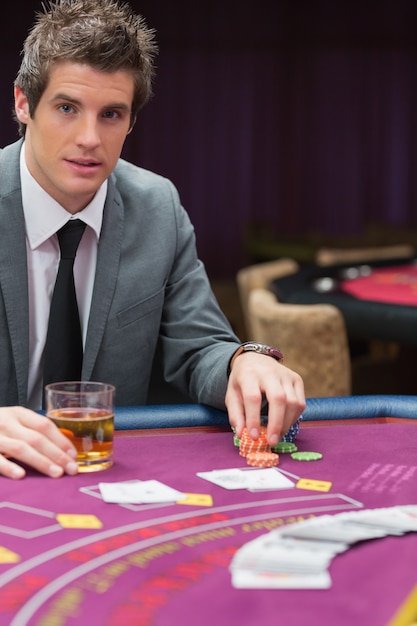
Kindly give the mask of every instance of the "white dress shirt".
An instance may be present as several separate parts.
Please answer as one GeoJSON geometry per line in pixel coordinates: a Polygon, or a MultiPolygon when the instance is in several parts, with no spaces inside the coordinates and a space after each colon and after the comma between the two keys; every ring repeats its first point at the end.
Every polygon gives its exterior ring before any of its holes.
{"type": "Polygon", "coordinates": [[[59,244],[55,233],[70,219],[79,219],[88,224],[79,245],[74,265],[74,277],[84,346],[86,337],[95,274],[98,242],[102,223],[103,211],[107,190],[107,180],[102,184],[92,201],[80,212],[73,216],[43,190],[29,172],[25,162],[23,145],[20,162],[22,198],[25,221],[28,274],[29,316],[29,359],[28,406],[36,410],[41,409],[43,381],[43,355],[47,331],[50,304],[60,259],[59,244]]]}

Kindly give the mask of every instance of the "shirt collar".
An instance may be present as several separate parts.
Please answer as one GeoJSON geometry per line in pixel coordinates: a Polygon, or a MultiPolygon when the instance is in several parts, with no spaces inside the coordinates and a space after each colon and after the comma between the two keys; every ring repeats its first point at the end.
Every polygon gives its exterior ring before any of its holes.
{"type": "MultiPolygon", "coordinates": [[[[35,249],[52,236],[61,227],[68,221],[70,214],[41,187],[29,172],[25,159],[25,146],[23,142],[20,158],[20,170],[23,208],[26,227],[26,232],[31,250],[35,249]]],[[[107,192],[107,179],[100,187],[92,200],[83,210],[71,217],[80,219],[94,230],[98,241],[102,224],[104,205],[107,192]]]]}

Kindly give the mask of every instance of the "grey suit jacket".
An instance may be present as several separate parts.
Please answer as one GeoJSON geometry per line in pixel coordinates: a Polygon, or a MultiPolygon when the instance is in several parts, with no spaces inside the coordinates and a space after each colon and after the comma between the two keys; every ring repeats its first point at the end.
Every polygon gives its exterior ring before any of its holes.
{"type": "MultiPolygon", "coordinates": [[[[193,228],[172,183],[163,177],[120,160],[109,181],[98,251],[97,268],[83,362],[82,379],[108,382],[116,385],[116,405],[132,405],[171,400],[161,385],[161,372],[165,382],[179,390],[181,399],[223,408],[227,379],[226,372],[229,359],[237,347],[238,340],[214,299],[203,265],[197,257],[193,228]],[[150,386],[154,392],[149,401],[150,386]]],[[[29,344],[27,268],[24,218],[21,197],[19,166],[20,141],[0,150],[0,406],[27,403],[29,344]]]]}

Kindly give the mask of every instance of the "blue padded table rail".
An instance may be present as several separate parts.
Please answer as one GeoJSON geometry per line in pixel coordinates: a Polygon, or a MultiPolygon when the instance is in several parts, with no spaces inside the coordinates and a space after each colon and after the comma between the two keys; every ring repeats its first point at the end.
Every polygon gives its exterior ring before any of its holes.
{"type": "Polygon", "coordinates": [[[157,405],[135,406],[115,407],[115,430],[155,429],[153,428],[174,428],[198,426],[226,426],[229,424],[226,412],[210,407],[204,405],[190,404],[174,404],[170,405],[157,405]]]}
{"type": "MultiPolygon", "coordinates": [[[[320,398],[308,398],[305,410],[303,414],[303,421],[389,417],[417,419],[417,396],[391,395],[365,395],[363,396],[344,396],[320,398]]],[[[158,428],[174,428],[198,426],[228,426],[228,418],[226,412],[203,405],[189,404],[175,404],[171,405],[156,405],[115,407],[115,426],[117,430],[153,429],[158,428]]]]}
{"type": "Polygon", "coordinates": [[[417,419],[417,396],[407,395],[363,395],[361,396],[344,396],[320,398],[309,398],[303,416],[303,421],[345,419],[352,419],[386,417],[391,417],[417,419]]]}

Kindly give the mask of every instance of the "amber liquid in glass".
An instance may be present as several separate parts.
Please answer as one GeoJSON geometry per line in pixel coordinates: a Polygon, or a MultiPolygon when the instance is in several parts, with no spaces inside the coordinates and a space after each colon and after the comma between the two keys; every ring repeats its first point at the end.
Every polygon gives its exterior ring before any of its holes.
{"type": "Polygon", "coordinates": [[[102,409],[80,408],[64,408],[48,411],[48,416],[56,425],[71,441],[77,450],[77,461],[79,468],[79,472],[89,472],[102,470],[111,466],[113,462],[113,443],[114,415],[108,411],[102,409]]]}

